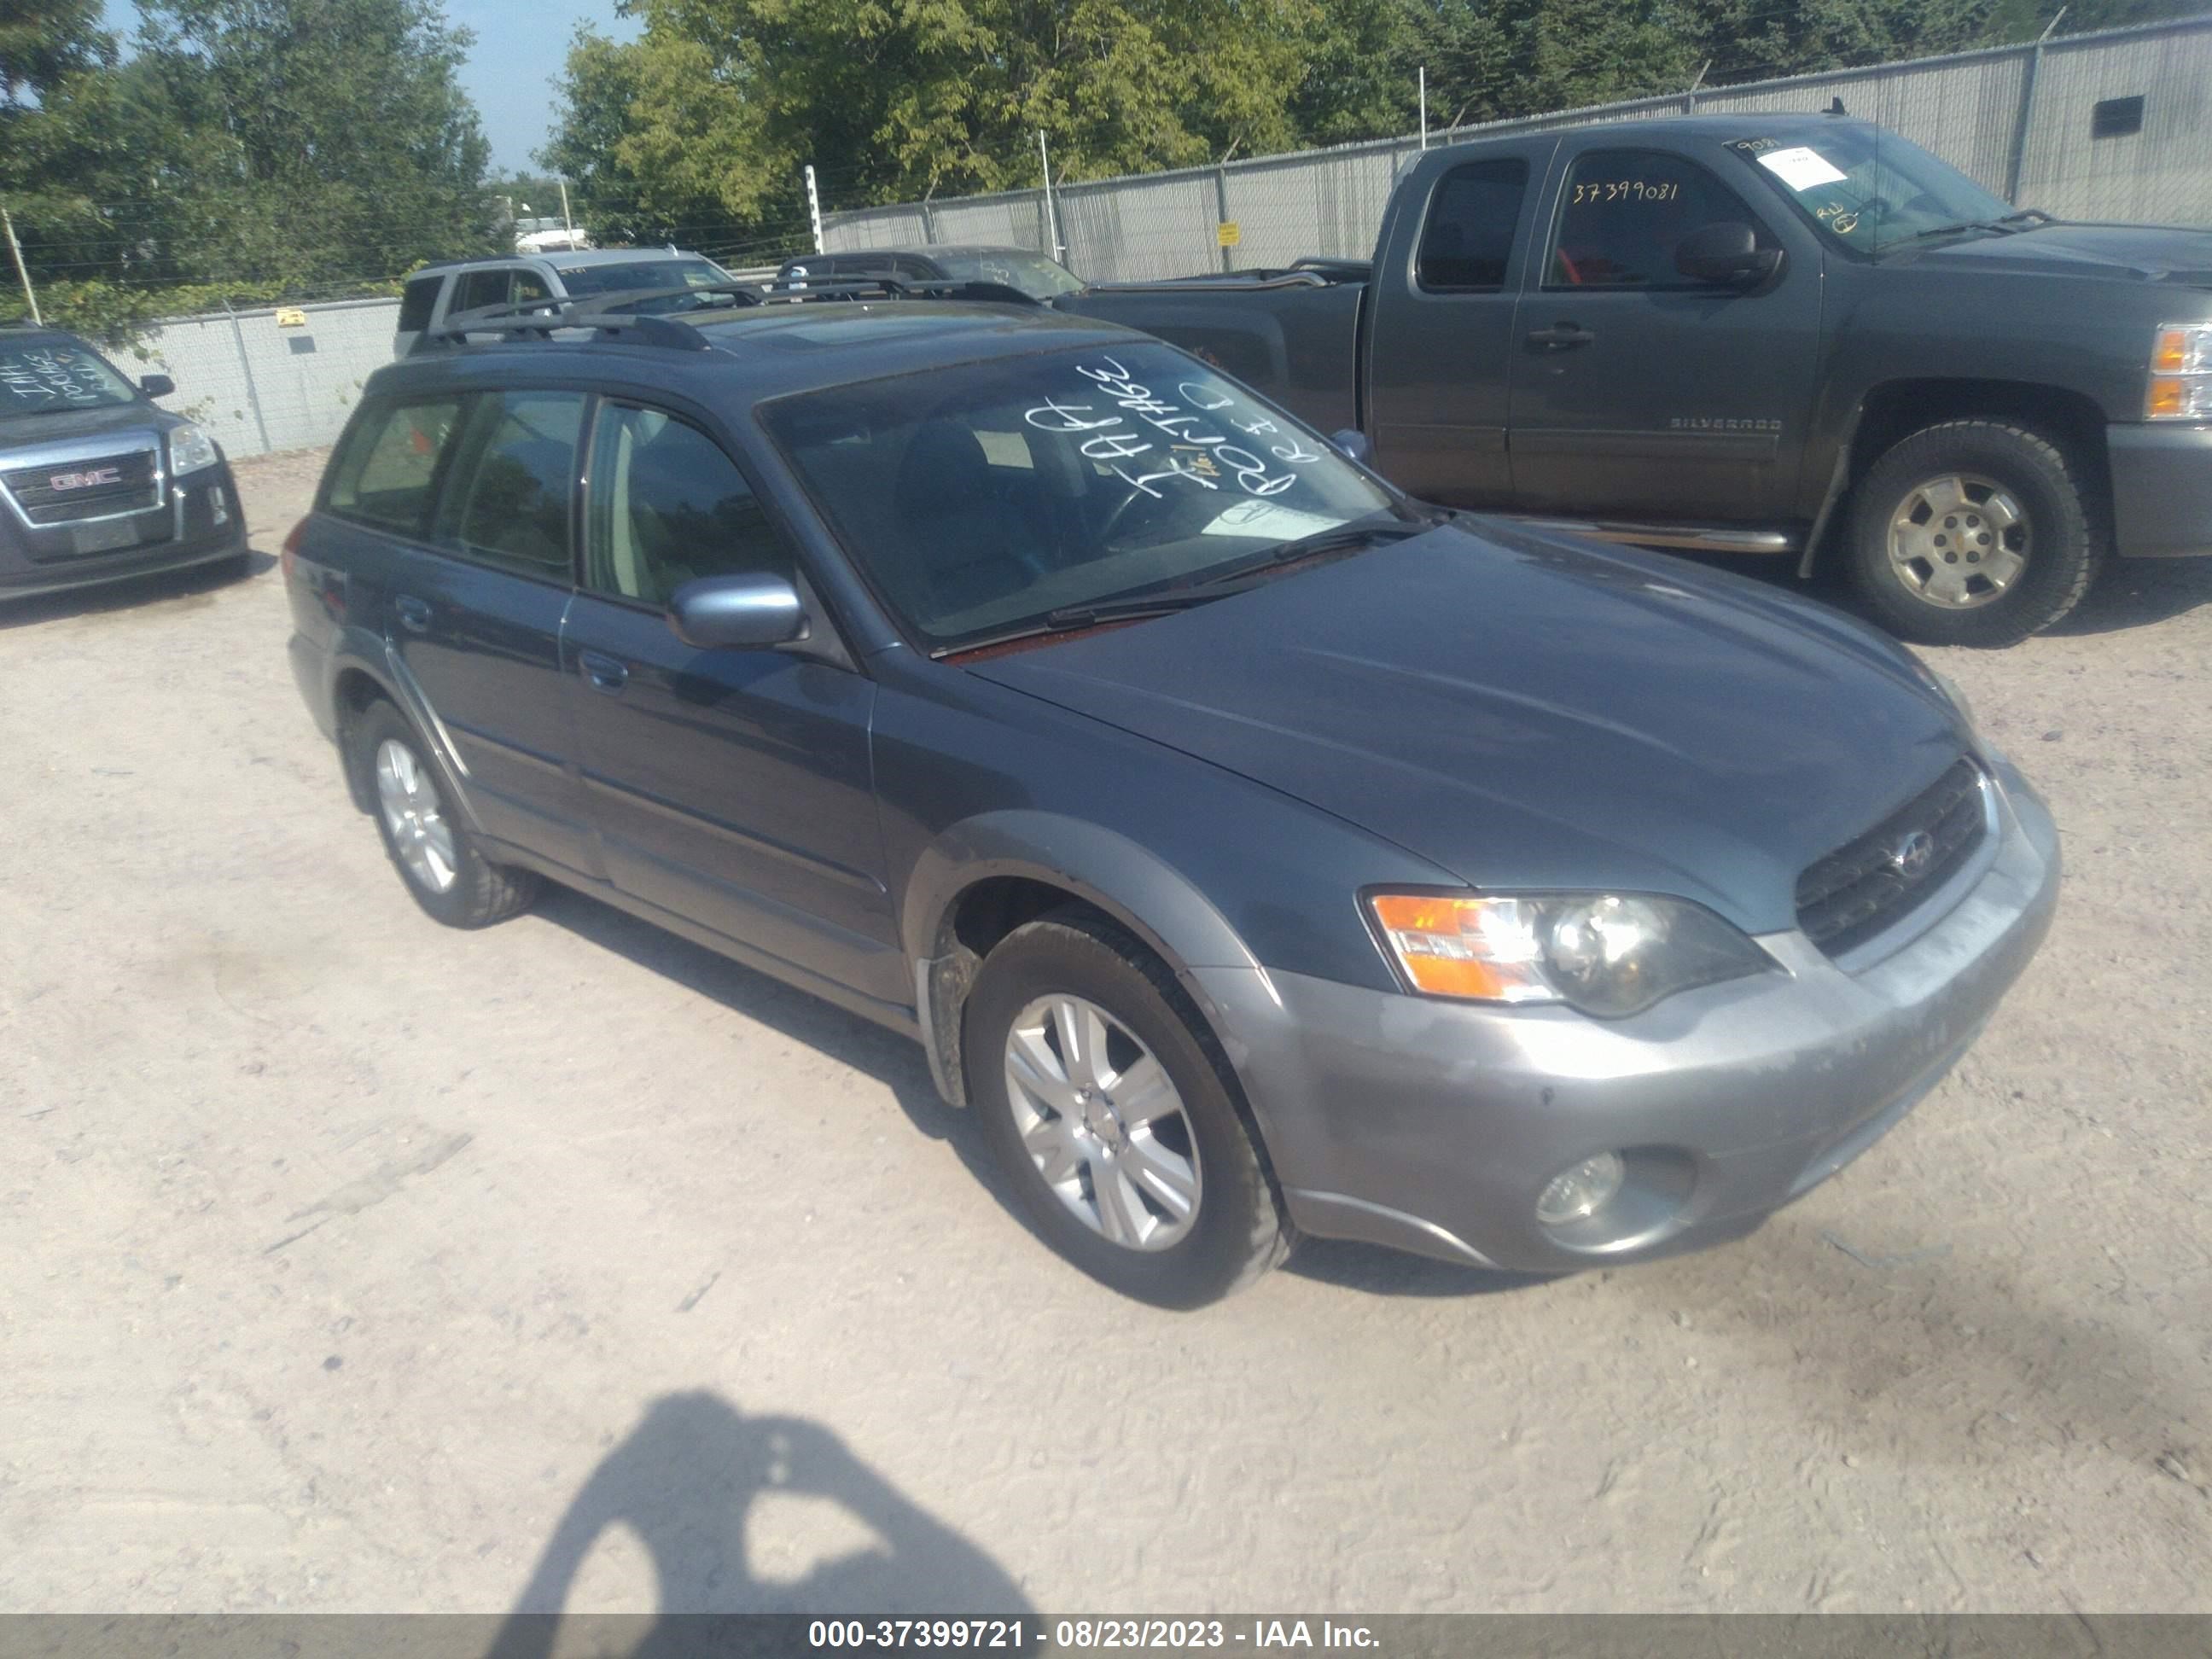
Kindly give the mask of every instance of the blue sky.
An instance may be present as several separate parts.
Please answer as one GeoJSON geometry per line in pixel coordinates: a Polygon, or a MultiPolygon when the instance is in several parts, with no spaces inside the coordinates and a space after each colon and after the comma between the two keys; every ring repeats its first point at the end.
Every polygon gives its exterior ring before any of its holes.
{"type": "MultiPolygon", "coordinates": [[[[477,40],[462,74],[462,83],[479,109],[495,169],[535,169],[531,153],[544,143],[555,95],[550,82],[561,70],[569,37],[579,21],[589,21],[602,33],[621,39],[635,38],[637,25],[616,15],[611,0],[445,0],[450,21],[473,31],[477,40]]],[[[127,36],[137,29],[137,15],[131,0],[106,0],[107,26],[127,36]]]]}

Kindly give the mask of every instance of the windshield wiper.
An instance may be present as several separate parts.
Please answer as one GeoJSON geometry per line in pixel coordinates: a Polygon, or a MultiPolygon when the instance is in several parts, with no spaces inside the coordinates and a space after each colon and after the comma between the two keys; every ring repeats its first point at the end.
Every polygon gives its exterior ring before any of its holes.
{"type": "Polygon", "coordinates": [[[2000,234],[2021,234],[2041,223],[2056,222],[2052,216],[2039,209],[2021,210],[1996,219],[1964,221],[1911,233],[1880,244],[1878,251],[1887,251],[1930,238],[1975,230],[2000,234]]]}

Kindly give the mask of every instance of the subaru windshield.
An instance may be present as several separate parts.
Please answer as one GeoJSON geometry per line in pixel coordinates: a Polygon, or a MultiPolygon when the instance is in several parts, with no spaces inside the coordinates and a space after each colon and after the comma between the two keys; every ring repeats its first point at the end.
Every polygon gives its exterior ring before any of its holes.
{"type": "Polygon", "coordinates": [[[2022,214],[1956,169],[1894,134],[1866,125],[1840,125],[1829,128],[1733,141],[1727,147],[1743,158],[1824,234],[1856,252],[1876,253],[1946,232],[2005,231],[2038,215],[2022,214]]]}
{"type": "Polygon", "coordinates": [[[1085,619],[1094,611],[1169,607],[1176,595],[1261,564],[1295,543],[1338,551],[1371,526],[1377,538],[1425,521],[1301,424],[1172,347],[1134,341],[948,368],[782,398],[763,406],[763,419],[872,586],[915,635],[939,652],[1085,619]]]}

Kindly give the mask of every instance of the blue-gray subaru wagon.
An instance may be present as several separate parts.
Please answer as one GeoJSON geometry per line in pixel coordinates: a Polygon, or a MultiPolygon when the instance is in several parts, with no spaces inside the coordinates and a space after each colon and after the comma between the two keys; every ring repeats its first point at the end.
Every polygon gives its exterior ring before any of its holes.
{"type": "Polygon", "coordinates": [[[1686,562],[1425,508],[1233,380],[1163,343],[1048,311],[897,295],[799,305],[755,294],[680,319],[570,309],[563,321],[496,319],[374,375],[284,556],[297,682],[411,895],[438,921],[473,927],[515,913],[550,879],[597,896],[915,1039],[945,1100],[971,1109],[1041,1236],[1108,1285],[1163,1305],[1203,1304],[1280,1261],[1300,1233],[1370,1241],[1475,1267],[1566,1271],[1738,1237],[1869,1147],[1956,1063],[2040,943],[2057,898],[2058,843],[2045,805],[1906,650],[1831,611],[1686,562]]]}

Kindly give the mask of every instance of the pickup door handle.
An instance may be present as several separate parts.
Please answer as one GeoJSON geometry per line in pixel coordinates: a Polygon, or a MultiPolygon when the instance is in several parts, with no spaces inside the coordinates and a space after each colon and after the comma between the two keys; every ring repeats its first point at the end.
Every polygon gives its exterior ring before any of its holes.
{"type": "Polygon", "coordinates": [[[394,611],[402,626],[410,631],[420,635],[428,631],[432,615],[431,606],[426,602],[412,596],[401,595],[395,598],[393,604],[394,611]]]}
{"type": "Polygon", "coordinates": [[[579,657],[582,672],[595,688],[609,692],[619,692],[626,684],[629,670],[623,662],[598,652],[583,651],[579,657]]]}
{"type": "Polygon", "coordinates": [[[1526,337],[1532,345],[1552,350],[1566,349],[1595,343],[1596,337],[1594,332],[1567,322],[1562,322],[1551,328],[1534,331],[1526,337]]]}

